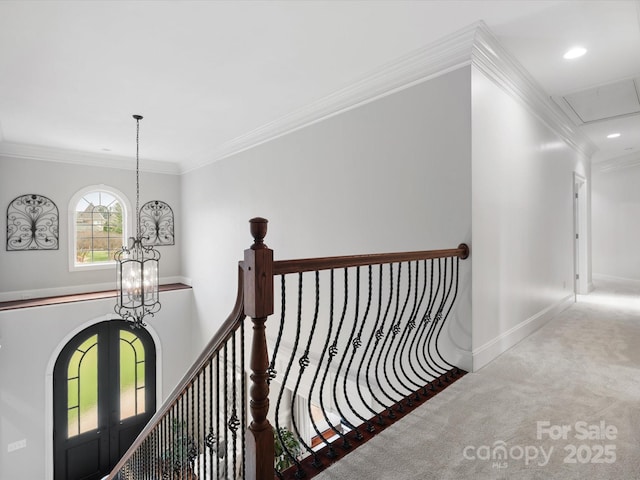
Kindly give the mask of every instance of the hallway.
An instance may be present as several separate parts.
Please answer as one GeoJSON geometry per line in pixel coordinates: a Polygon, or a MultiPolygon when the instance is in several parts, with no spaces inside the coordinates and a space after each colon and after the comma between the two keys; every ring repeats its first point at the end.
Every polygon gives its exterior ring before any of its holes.
{"type": "Polygon", "coordinates": [[[579,296],[576,303],[522,342],[476,373],[470,373],[424,405],[316,477],[321,480],[338,479],[448,480],[533,479],[605,479],[628,480],[640,478],[640,347],[640,282],[632,282],[595,278],[595,289],[589,296],[579,296]]]}

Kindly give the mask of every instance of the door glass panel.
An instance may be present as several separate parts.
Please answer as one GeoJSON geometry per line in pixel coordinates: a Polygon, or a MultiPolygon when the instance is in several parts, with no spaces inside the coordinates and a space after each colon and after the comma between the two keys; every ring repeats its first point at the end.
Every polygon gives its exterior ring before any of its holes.
{"type": "Polygon", "coordinates": [[[78,347],[72,355],[67,370],[67,388],[68,394],[67,407],[68,415],[67,430],[69,438],[98,428],[98,383],[97,379],[98,371],[98,335],[96,334],[89,338],[78,347]]]}
{"type": "Polygon", "coordinates": [[[138,337],[131,331],[122,329],[120,332],[120,420],[144,413],[145,413],[145,354],[144,347],[138,337]]]}

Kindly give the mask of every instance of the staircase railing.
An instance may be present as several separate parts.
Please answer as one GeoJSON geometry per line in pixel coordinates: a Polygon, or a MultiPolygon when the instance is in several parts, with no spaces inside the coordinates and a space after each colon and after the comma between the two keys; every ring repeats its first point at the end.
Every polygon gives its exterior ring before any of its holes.
{"type": "Polygon", "coordinates": [[[240,265],[238,272],[238,291],[235,305],[232,312],[178,385],[155,414],[107,478],[122,480],[155,480],[166,479],[183,480],[245,478],[245,426],[247,422],[245,373],[244,293],[243,270],[240,265]]]}
{"type": "Polygon", "coordinates": [[[458,260],[467,258],[470,250],[463,243],[456,249],[281,261],[273,261],[273,251],[263,243],[268,229],[266,219],[256,218],[250,221],[254,243],[239,264],[238,294],[235,309],[180,384],[149,423],[108,478],[129,479],[169,478],[194,480],[236,478],[263,480],[310,477],[465,374],[440,352],[440,336],[456,300],[459,282],[458,260]],[[246,406],[244,315],[250,316],[253,326],[249,349],[250,389],[246,406]],[[275,313],[280,322],[266,320],[275,313]],[[274,305],[276,289],[279,294],[278,306],[274,305]],[[293,288],[296,294],[290,297],[285,293],[293,288]],[[247,409],[252,419],[248,426],[247,409]],[[276,407],[270,409],[270,397],[276,407]]]}

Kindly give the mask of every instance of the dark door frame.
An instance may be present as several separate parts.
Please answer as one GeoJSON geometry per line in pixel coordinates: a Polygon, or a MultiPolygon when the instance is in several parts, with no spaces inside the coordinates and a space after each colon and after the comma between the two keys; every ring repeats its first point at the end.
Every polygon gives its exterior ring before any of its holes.
{"type": "Polygon", "coordinates": [[[95,459],[99,473],[95,473],[95,478],[100,478],[112,468],[136,436],[155,412],[157,392],[156,386],[156,346],[153,336],[144,329],[131,331],[139,338],[145,349],[145,389],[151,393],[146,395],[145,413],[120,420],[119,373],[120,330],[129,331],[130,323],[120,320],[105,320],[91,325],[75,333],[60,350],[54,363],[52,376],[53,390],[53,453],[53,479],[64,479],[65,462],[64,456],[69,448],[90,443],[95,444],[87,448],[91,453],[99,451],[99,458],[95,459]],[[99,399],[98,428],[67,439],[67,375],[68,363],[79,345],[95,334],[98,334],[98,393],[99,399]]]}

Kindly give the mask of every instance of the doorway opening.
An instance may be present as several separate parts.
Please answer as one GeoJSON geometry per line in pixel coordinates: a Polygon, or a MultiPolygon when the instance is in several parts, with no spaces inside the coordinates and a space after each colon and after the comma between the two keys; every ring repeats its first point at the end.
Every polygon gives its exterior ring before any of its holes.
{"type": "Polygon", "coordinates": [[[586,294],[589,292],[588,269],[588,240],[587,187],[586,179],[580,175],[574,172],[574,268],[575,278],[574,290],[576,294],[586,294]]]}
{"type": "Polygon", "coordinates": [[[68,342],[58,356],[53,371],[53,412],[54,480],[98,480],[108,474],[133,442],[139,433],[155,412],[156,404],[156,358],[155,345],[150,333],[143,329],[132,330],[129,323],[121,320],[111,320],[95,324],[81,331],[68,342]]]}

